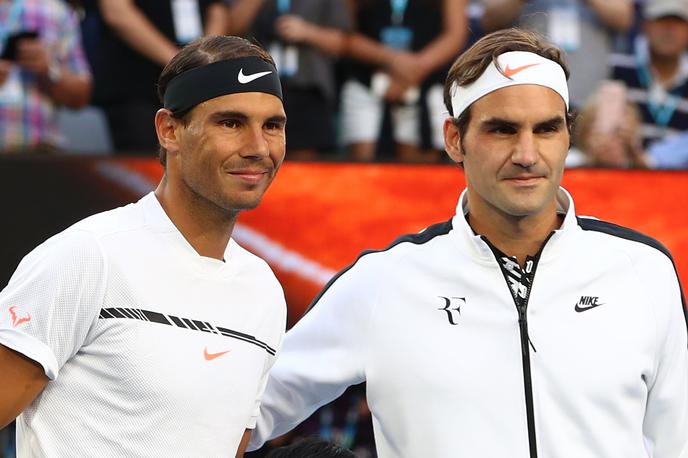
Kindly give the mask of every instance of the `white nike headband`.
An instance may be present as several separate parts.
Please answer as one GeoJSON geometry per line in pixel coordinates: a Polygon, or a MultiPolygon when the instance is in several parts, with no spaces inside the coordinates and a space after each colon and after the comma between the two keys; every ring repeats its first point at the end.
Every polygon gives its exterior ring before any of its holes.
{"type": "Polygon", "coordinates": [[[473,103],[484,96],[499,89],[512,86],[529,84],[547,87],[558,93],[563,98],[567,111],[569,107],[569,94],[565,72],[559,64],[534,53],[518,51],[514,51],[499,55],[497,61],[503,72],[499,71],[493,61],[476,81],[466,86],[459,86],[455,81],[450,91],[453,116],[458,117],[473,103]]]}
{"type": "Polygon", "coordinates": [[[251,56],[218,61],[188,70],[174,77],[168,84],[163,99],[163,106],[177,115],[182,115],[200,103],[223,95],[248,92],[262,92],[274,95],[282,100],[282,92],[280,80],[275,67],[257,56],[251,56]]]}

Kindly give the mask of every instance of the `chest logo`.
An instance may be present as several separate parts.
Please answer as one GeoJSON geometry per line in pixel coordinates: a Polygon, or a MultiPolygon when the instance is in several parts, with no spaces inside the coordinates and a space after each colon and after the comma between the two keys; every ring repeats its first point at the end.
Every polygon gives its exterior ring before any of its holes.
{"type": "Polygon", "coordinates": [[[462,297],[452,297],[438,296],[443,302],[444,306],[437,309],[446,312],[448,320],[451,325],[457,325],[460,323],[458,321],[460,317],[461,313],[461,306],[466,304],[466,299],[462,297]]]}
{"type": "Polygon", "coordinates": [[[18,315],[17,310],[16,312],[17,307],[15,306],[11,306],[13,307],[9,307],[10,316],[12,320],[13,327],[17,328],[16,327],[31,320],[31,315],[27,313],[22,316],[18,315]]]}
{"type": "Polygon", "coordinates": [[[581,296],[580,300],[576,303],[575,307],[575,311],[579,313],[604,305],[604,303],[599,303],[599,297],[595,296],[581,296]]]}
{"type": "Polygon", "coordinates": [[[206,346],[204,349],[204,358],[206,361],[210,361],[220,357],[227,353],[228,353],[232,350],[229,350],[221,352],[212,353],[208,352],[208,350],[206,346]]]}

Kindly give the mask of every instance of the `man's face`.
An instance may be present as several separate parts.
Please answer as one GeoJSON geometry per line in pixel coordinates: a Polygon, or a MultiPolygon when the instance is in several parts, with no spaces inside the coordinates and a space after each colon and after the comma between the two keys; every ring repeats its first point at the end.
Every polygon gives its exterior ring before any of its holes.
{"type": "Polygon", "coordinates": [[[471,213],[478,212],[489,217],[500,215],[509,218],[529,217],[556,211],[556,193],[561,180],[569,144],[569,134],[566,123],[566,110],[564,100],[554,91],[545,87],[533,85],[520,85],[500,89],[485,96],[474,103],[471,108],[471,118],[463,139],[450,119],[445,124],[445,138],[448,152],[455,161],[462,162],[469,191],[468,197],[471,213]]]}
{"type": "Polygon", "coordinates": [[[656,56],[664,58],[675,58],[681,55],[685,51],[688,44],[688,22],[682,19],[672,16],[646,21],[644,27],[645,34],[648,40],[650,49],[656,56]]]}
{"type": "Polygon", "coordinates": [[[284,158],[285,152],[285,129],[286,117],[281,100],[271,94],[252,92],[221,96],[199,104],[188,114],[188,124],[177,126],[179,154],[168,155],[167,176],[186,192],[205,200],[226,211],[233,212],[255,208],[275,176],[284,158]]]}

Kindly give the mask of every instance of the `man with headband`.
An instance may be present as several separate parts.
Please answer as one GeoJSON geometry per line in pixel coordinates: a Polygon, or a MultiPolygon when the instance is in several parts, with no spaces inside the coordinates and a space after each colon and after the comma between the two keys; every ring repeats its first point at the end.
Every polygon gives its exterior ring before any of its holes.
{"type": "Polygon", "coordinates": [[[136,203],[87,218],[42,244],[24,258],[0,298],[0,428],[17,417],[18,456],[241,456],[257,415],[261,395],[285,328],[286,309],[283,291],[266,263],[238,246],[231,236],[238,212],[256,207],[283,162],[285,147],[285,120],[280,83],[271,57],[258,46],[237,37],[206,37],[185,47],[164,69],[159,80],[159,93],[165,107],[157,112],[155,122],[165,173],[157,189],[136,203]]]}
{"type": "Polygon", "coordinates": [[[568,108],[567,71],[560,51],[533,33],[510,29],[484,37],[456,60],[445,83],[445,102],[450,115],[444,125],[446,151],[464,170],[467,186],[460,199],[455,216],[420,233],[401,237],[385,250],[366,252],[327,285],[303,318],[286,334],[281,354],[272,370],[250,448],[294,427],[318,407],[341,394],[347,386],[365,381],[379,457],[491,458],[573,457],[577,458],[676,457],[688,452],[688,349],[682,294],[670,255],[658,241],[614,224],[575,215],[573,199],[560,185],[570,138],[568,108]]]}

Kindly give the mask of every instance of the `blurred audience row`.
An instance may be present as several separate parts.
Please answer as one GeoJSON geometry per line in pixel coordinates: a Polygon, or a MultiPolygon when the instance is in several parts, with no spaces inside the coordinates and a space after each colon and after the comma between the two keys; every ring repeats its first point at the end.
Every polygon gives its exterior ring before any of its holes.
{"type": "Polygon", "coordinates": [[[570,82],[572,104],[579,113],[568,166],[593,166],[688,169],[688,0],[377,0],[85,0],[77,2],[58,0],[0,0],[0,151],[8,153],[74,151],[153,155],[157,145],[152,119],[160,105],[154,88],[159,72],[181,46],[202,35],[225,34],[242,35],[258,41],[273,54],[283,81],[288,120],[288,159],[398,160],[435,162],[444,160],[442,126],[445,116],[442,89],[447,69],[456,56],[484,33],[514,25],[538,31],[565,50],[572,75],[570,82]]]}

